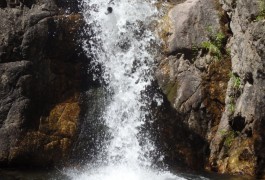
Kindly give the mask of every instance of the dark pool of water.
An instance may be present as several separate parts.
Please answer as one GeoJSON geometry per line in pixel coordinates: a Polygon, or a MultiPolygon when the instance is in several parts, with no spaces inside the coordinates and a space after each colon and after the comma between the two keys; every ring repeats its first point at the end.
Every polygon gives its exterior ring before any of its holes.
{"type": "Polygon", "coordinates": [[[59,170],[38,170],[34,169],[28,170],[24,170],[6,169],[0,169],[0,180],[70,180],[67,176],[63,175],[59,170]]]}
{"type": "Polygon", "coordinates": [[[254,180],[254,178],[247,176],[238,176],[240,175],[235,176],[222,174],[212,173],[205,172],[203,173],[193,173],[195,174],[180,173],[180,175],[188,180],[207,180],[205,179],[214,180],[254,180]]]}
{"type": "MultiPolygon", "coordinates": [[[[5,169],[0,169],[0,180],[70,180],[70,178],[63,174],[59,169],[51,170],[25,170],[5,169]]],[[[214,173],[178,173],[178,176],[184,177],[188,180],[208,180],[206,179],[213,180],[254,180],[254,178],[244,176],[240,176],[222,175],[214,173]]]]}

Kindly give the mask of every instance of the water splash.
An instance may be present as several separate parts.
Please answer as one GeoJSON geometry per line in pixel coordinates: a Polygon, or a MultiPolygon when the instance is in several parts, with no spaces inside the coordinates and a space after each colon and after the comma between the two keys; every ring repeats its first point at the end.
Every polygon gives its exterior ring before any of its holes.
{"type": "MultiPolygon", "coordinates": [[[[154,5],[155,1],[149,0],[110,0],[109,2],[105,0],[83,0],[83,11],[84,17],[88,26],[88,33],[91,39],[84,43],[84,47],[92,60],[93,69],[99,71],[107,92],[110,96],[109,102],[102,117],[107,128],[106,130],[108,137],[105,138],[104,146],[97,159],[96,163],[90,164],[83,173],[77,172],[70,174],[75,180],[125,180],[144,180],[148,179],[153,180],[159,180],[182,179],[167,172],[153,168],[153,162],[152,155],[156,150],[154,143],[150,139],[148,133],[142,133],[141,129],[147,121],[146,117],[149,115],[148,107],[149,99],[144,96],[146,88],[151,85],[153,79],[152,75],[153,71],[155,50],[151,45],[156,43],[156,38],[150,28],[151,24],[155,21],[158,12],[154,5]],[[101,69],[97,69],[100,65],[101,69]]],[[[97,72],[94,78],[99,78],[97,72]]]]}

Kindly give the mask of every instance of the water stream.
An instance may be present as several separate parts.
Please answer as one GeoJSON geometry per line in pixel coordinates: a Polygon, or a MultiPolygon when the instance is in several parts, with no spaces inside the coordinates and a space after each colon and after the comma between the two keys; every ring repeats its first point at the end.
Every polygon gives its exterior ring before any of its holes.
{"type": "Polygon", "coordinates": [[[89,41],[84,41],[84,47],[92,61],[93,70],[100,73],[95,73],[95,79],[99,77],[104,85],[109,98],[102,117],[102,121],[106,127],[106,131],[103,145],[95,161],[87,166],[84,171],[80,172],[70,173],[71,179],[80,180],[149,180],[159,180],[182,179],[162,169],[157,168],[153,163],[153,156],[156,152],[156,148],[147,129],[143,131],[146,121],[152,121],[148,118],[150,113],[148,106],[150,100],[146,94],[146,88],[151,85],[153,78],[153,73],[155,50],[153,47],[157,40],[151,28],[159,13],[155,5],[155,1],[151,0],[82,0],[83,12],[87,25],[87,33],[90,37],[89,41]]]}

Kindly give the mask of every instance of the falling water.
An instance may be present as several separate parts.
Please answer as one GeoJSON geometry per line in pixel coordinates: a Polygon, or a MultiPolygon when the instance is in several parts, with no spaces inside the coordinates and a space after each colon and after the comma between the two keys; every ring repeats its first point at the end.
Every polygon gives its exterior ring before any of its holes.
{"type": "Polygon", "coordinates": [[[90,38],[84,45],[88,55],[92,58],[93,69],[101,72],[95,74],[95,79],[99,73],[110,99],[102,116],[103,121],[106,127],[106,136],[102,150],[99,154],[96,161],[89,165],[85,171],[71,174],[72,179],[81,180],[158,180],[181,179],[165,171],[154,168],[152,154],[156,149],[147,132],[143,133],[142,130],[147,120],[146,118],[149,114],[148,109],[148,99],[145,95],[146,88],[151,85],[152,79],[152,71],[154,64],[154,49],[151,47],[156,43],[156,39],[150,27],[155,22],[158,12],[152,0],[83,0],[82,4],[84,17],[87,24],[87,33],[90,38]],[[100,66],[100,70],[96,68],[100,66]]]}

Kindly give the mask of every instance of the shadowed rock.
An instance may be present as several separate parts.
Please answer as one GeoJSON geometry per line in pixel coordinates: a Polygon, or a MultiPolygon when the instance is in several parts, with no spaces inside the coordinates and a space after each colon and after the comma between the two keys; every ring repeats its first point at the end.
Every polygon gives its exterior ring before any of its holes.
{"type": "MultiPolygon", "coordinates": [[[[79,104],[80,98],[84,85],[81,85],[86,72],[84,63],[87,60],[80,49],[78,42],[77,44],[79,30],[83,23],[80,15],[74,14],[67,16],[58,14],[58,8],[53,1],[20,1],[27,6],[19,8],[13,8],[19,4],[19,1],[8,1],[8,7],[0,10],[0,98],[0,166],[12,166],[16,165],[23,166],[27,165],[36,166],[45,166],[60,163],[68,158],[73,142],[77,132],[81,108],[79,104]],[[34,2],[34,6],[30,6],[34,2]]],[[[1,7],[3,3],[1,0],[1,7]]]]}

